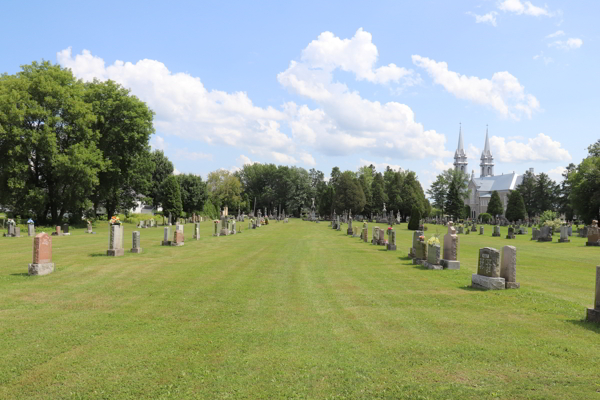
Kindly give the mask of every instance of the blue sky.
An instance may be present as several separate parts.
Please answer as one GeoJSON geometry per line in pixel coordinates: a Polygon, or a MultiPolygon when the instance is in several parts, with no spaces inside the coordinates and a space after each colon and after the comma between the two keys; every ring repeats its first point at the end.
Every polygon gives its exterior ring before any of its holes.
{"type": "Polygon", "coordinates": [[[275,163],[320,169],[328,176],[333,166],[353,170],[366,163],[374,163],[381,171],[387,164],[415,171],[426,188],[439,172],[451,164],[461,121],[470,169],[477,171],[487,123],[497,173],[522,172],[531,167],[558,179],[563,167],[586,156],[586,147],[599,138],[595,116],[599,106],[600,81],[595,77],[600,54],[596,16],[600,15],[600,2],[502,0],[498,1],[346,2],[262,2],[253,5],[246,2],[105,2],[94,4],[75,2],[10,2],[2,8],[8,17],[3,20],[0,72],[16,73],[20,65],[44,58],[71,68],[80,79],[113,79],[128,87],[156,112],[153,146],[164,150],[179,171],[204,175],[218,168],[233,170],[248,162],[275,163]]]}

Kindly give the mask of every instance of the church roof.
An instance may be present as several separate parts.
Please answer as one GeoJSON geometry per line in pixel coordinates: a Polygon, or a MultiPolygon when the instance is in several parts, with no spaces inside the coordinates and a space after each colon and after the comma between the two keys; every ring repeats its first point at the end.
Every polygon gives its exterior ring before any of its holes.
{"type": "Polygon", "coordinates": [[[513,190],[521,183],[523,179],[523,175],[517,175],[514,171],[513,173],[501,175],[473,178],[472,181],[476,184],[478,192],[487,192],[500,191],[513,190]]]}

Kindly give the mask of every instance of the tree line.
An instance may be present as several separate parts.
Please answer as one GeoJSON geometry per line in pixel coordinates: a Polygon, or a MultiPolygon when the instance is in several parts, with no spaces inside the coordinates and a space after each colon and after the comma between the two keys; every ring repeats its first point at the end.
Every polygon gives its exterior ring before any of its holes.
{"type": "Polygon", "coordinates": [[[161,150],[152,151],[148,141],[154,132],[153,121],[154,114],[145,103],[115,82],[94,80],[87,83],[76,79],[69,69],[44,61],[25,65],[15,75],[1,74],[0,80],[0,203],[17,215],[34,218],[38,224],[59,224],[67,214],[72,222],[96,217],[96,212],[103,207],[108,217],[120,212],[126,213],[140,202],[158,208],[176,217],[194,213],[216,217],[224,206],[248,213],[256,209],[285,210],[287,214],[298,216],[311,205],[311,198],[315,198],[319,213],[324,216],[347,210],[357,214],[381,213],[385,202],[388,211],[397,210],[404,219],[412,213],[415,205],[423,217],[431,214],[431,208],[415,173],[411,171],[395,171],[389,168],[379,173],[373,165],[361,167],[358,171],[342,171],[336,166],[327,181],[323,172],[314,169],[266,164],[248,164],[234,173],[223,169],[208,173],[206,181],[194,174],[174,174],[174,165],[161,150]]]}

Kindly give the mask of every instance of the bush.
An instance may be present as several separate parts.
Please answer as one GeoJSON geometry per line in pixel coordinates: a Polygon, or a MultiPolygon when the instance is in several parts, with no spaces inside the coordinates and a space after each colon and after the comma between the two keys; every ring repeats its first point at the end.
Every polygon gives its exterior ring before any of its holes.
{"type": "Polygon", "coordinates": [[[420,221],[421,217],[421,214],[419,208],[415,205],[413,205],[409,223],[408,224],[408,229],[411,230],[418,230],[419,228],[420,221]]]}
{"type": "Polygon", "coordinates": [[[549,210],[547,210],[543,212],[540,217],[540,225],[543,226],[544,226],[546,221],[555,221],[553,220],[557,219],[558,215],[556,212],[549,210]]]}
{"type": "Polygon", "coordinates": [[[218,215],[217,210],[210,200],[207,200],[204,204],[203,209],[201,214],[204,216],[208,217],[213,220],[218,218],[218,215]]]}
{"type": "Polygon", "coordinates": [[[492,215],[488,213],[483,213],[479,215],[480,222],[487,223],[493,219],[492,215]]]}

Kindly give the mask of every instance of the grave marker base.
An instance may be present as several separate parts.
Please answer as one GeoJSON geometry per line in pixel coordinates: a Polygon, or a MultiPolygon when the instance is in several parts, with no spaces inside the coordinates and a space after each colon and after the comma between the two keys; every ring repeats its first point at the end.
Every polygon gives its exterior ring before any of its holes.
{"type": "Polygon", "coordinates": [[[161,244],[163,246],[169,246],[171,245],[171,241],[162,241],[161,244]]]}
{"type": "Polygon", "coordinates": [[[586,246],[600,246],[600,242],[586,242],[586,246]]]}
{"type": "Polygon", "coordinates": [[[516,282],[505,282],[505,288],[508,289],[519,289],[520,287],[520,283],[516,282]]]}
{"type": "Polygon", "coordinates": [[[442,265],[440,264],[432,264],[428,262],[425,261],[421,264],[423,265],[429,269],[432,270],[442,270],[444,269],[442,265]]]}
{"type": "Polygon", "coordinates": [[[54,270],[54,263],[40,263],[38,264],[29,264],[28,267],[28,274],[31,275],[46,275],[52,273],[54,270]]]}
{"type": "Polygon", "coordinates": [[[111,249],[107,250],[107,256],[117,257],[118,256],[123,256],[124,254],[124,249],[111,249]]]}
{"type": "Polygon", "coordinates": [[[505,284],[505,279],[500,277],[489,277],[476,274],[472,274],[472,287],[481,289],[492,290],[504,290],[506,285],[505,284]]]}
{"type": "Polygon", "coordinates": [[[142,248],[133,248],[129,251],[132,253],[142,253],[142,248]]]}
{"type": "Polygon", "coordinates": [[[559,239],[558,242],[561,243],[567,243],[571,241],[568,239],[559,239]]]}
{"type": "Polygon", "coordinates": [[[461,269],[460,268],[460,261],[452,260],[447,260],[441,259],[440,261],[440,265],[442,265],[444,269],[457,270],[461,269]]]}
{"type": "Polygon", "coordinates": [[[590,322],[600,323],[600,310],[592,309],[587,309],[587,316],[586,320],[590,322]]]}
{"type": "Polygon", "coordinates": [[[388,244],[387,246],[387,250],[395,251],[397,250],[397,246],[392,244],[388,244]]]}

